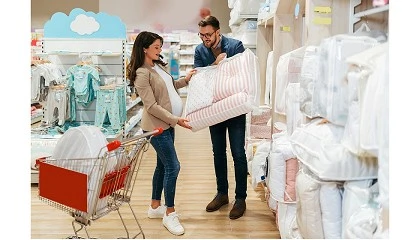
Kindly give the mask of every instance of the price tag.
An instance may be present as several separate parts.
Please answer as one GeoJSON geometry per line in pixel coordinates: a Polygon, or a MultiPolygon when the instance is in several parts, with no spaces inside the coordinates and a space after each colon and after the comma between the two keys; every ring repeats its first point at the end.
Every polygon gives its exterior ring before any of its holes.
{"type": "Polygon", "coordinates": [[[280,27],[280,30],[284,32],[290,32],[291,31],[291,27],[289,26],[284,26],[280,27]]]}
{"type": "Polygon", "coordinates": [[[314,8],[314,12],[319,13],[330,13],[332,12],[331,7],[327,7],[317,6],[314,8]]]}
{"type": "Polygon", "coordinates": [[[331,25],[331,21],[332,22],[331,18],[327,18],[315,17],[313,21],[313,23],[321,25],[331,25]]]}

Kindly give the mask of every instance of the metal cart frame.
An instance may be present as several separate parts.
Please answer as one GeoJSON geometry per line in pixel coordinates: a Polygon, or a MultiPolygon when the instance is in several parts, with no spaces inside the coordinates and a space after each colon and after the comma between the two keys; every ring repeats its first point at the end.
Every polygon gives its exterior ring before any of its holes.
{"type": "Polygon", "coordinates": [[[82,238],[78,234],[83,228],[88,238],[91,238],[87,230],[87,226],[91,225],[92,222],[106,215],[112,211],[117,211],[126,232],[126,237],[121,238],[130,238],[129,232],[119,209],[123,203],[127,203],[137,224],[139,232],[135,234],[132,238],[136,238],[140,233],[144,239],[145,237],[144,233],[130,203],[131,197],[133,191],[141,160],[144,154],[148,149],[152,137],[161,134],[163,130],[160,128],[149,132],[120,141],[116,140],[111,142],[100,151],[97,158],[71,159],[53,159],[50,157],[37,159],[37,164],[39,171],[39,175],[38,194],[40,199],[50,205],[70,214],[74,218],[72,224],[75,235],[67,238],[82,238]],[[112,171],[106,171],[107,164],[112,161],[117,162],[112,171]]]}

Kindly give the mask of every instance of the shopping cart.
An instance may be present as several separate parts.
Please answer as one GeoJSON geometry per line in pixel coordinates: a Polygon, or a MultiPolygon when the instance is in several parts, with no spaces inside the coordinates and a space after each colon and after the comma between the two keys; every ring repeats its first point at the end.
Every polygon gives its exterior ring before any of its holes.
{"type": "Polygon", "coordinates": [[[72,224],[75,235],[67,238],[82,238],[78,233],[84,228],[87,238],[91,238],[87,230],[87,226],[91,226],[92,222],[106,215],[112,211],[117,211],[126,232],[126,238],[130,238],[130,234],[120,211],[120,207],[123,203],[127,203],[140,231],[132,237],[135,238],[141,234],[145,238],[143,231],[130,204],[131,197],[140,165],[144,152],[148,150],[150,139],[154,136],[161,134],[163,130],[160,128],[149,132],[120,141],[116,140],[103,147],[97,158],[71,159],[53,159],[50,157],[37,159],[37,164],[39,171],[38,193],[41,200],[55,207],[68,213],[74,218],[72,224]]]}

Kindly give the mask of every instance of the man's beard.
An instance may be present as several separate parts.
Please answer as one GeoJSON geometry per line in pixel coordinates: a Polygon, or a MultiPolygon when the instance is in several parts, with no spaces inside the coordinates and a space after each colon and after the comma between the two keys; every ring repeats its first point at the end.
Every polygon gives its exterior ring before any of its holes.
{"type": "Polygon", "coordinates": [[[213,42],[213,40],[210,40],[210,42],[203,41],[203,42],[205,46],[205,47],[210,48],[215,44],[216,40],[216,38],[213,42]]]}

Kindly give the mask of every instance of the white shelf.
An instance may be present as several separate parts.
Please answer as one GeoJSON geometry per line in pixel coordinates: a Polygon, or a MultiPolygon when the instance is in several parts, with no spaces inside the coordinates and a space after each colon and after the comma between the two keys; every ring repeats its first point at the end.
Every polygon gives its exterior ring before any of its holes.
{"type": "Polygon", "coordinates": [[[359,18],[371,15],[382,12],[387,11],[389,11],[389,5],[390,4],[378,7],[377,7],[367,10],[357,13],[354,14],[355,19],[356,18],[359,18]]]}
{"type": "Polygon", "coordinates": [[[136,98],[136,99],[127,105],[126,109],[127,111],[131,109],[133,107],[140,102],[141,102],[141,98],[139,97],[136,98]]]}
{"type": "Polygon", "coordinates": [[[127,135],[129,131],[130,132],[137,123],[141,121],[143,110],[144,109],[140,109],[138,113],[130,118],[131,119],[127,121],[125,125],[125,135],[127,135]]]}
{"type": "Polygon", "coordinates": [[[113,134],[105,134],[106,137],[108,141],[117,140],[121,140],[122,138],[122,131],[117,132],[119,133],[113,134]]]}
{"type": "Polygon", "coordinates": [[[234,20],[236,21],[234,21],[229,25],[237,25],[241,23],[243,21],[247,19],[256,19],[257,21],[258,17],[258,14],[246,14],[240,13],[237,19],[234,20]]]}
{"type": "Polygon", "coordinates": [[[183,45],[198,45],[202,42],[181,42],[178,44],[183,45]]]}
{"type": "Polygon", "coordinates": [[[181,55],[194,55],[195,53],[195,51],[193,50],[180,50],[179,53],[181,55]]]}
{"type": "Polygon", "coordinates": [[[122,54],[122,52],[79,52],[61,51],[52,51],[54,52],[40,53],[34,53],[37,55],[58,55],[71,56],[75,55],[76,56],[97,56],[108,57],[121,56],[122,54]]]}
{"type": "Polygon", "coordinates": [[[31,168],[31,184],[38,184],[39,182],[39,172],[36,170],[32,170],[31,168]]]}
{"type": "Polygon", "coordinates": [[[42,117],[42,113],[40,114],[35,115],[37,116],[31,116],[31,124],[33,124],[41,121],[43,116],[42,117]]]}
{"type": "Polygon", "coordinates": [[[34,110],[37,112],[33,115],[31,115],[31,124],[33,124],[41,121],[43,117],[43,110],[41,109],[36,109],[38,110],[34,110]]]}
{"type": "Polygon", "coordinates": [[[256,49],[256,44],[244,44],[244,48],[247,48],[256,49]]]}

